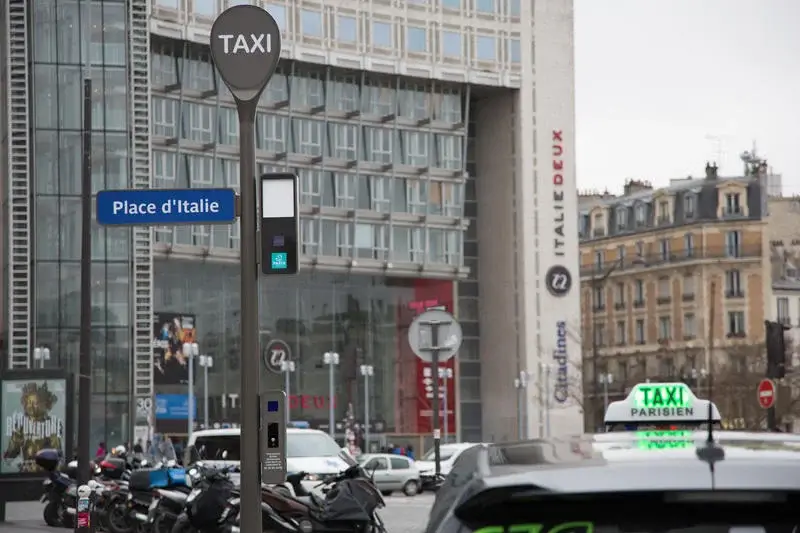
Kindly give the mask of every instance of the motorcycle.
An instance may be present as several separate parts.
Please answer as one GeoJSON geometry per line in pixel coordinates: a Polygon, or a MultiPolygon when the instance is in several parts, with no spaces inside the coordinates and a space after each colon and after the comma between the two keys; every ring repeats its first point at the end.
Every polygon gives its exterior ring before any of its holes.
{"type": "MultiPolygon", "coordinates": [[[[183,511],[175,518],[171,533],[187,533],[193,531],[205,533],[226,533],[230,531],[230,524],[236,515],[230,516],[230,503],[237,495],[229,474],[235,469],[231,468],[217,469],[207,468],[199,462],[189,470],[188,477],[192,489],[185,501],[183,511]]],[[[223,452],[223,459],[228,455],[223,452]]]]}
{"type": "Polygon", "coordinates": [[[47,478],[43,483],[43,492],[39,502],[45,503],[43,514],[43,519],[48,526],[70,528],[74,527],[74,511],[77,493],[77,487],[74,478],[77,468],[77,461],[69,462],[64,472],[59,470],[61,459],[59,450],[45,449],[38,452],[35,457],[36,464],[47,472],[47,478]],[[70,509],[74,510],[70,514],[70,509]]]}

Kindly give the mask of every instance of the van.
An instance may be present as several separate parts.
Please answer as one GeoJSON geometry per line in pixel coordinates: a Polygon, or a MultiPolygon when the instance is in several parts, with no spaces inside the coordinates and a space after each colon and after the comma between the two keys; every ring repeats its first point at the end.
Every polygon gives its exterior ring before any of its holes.
{"type": "MultiPolygon", "coordinates": [[[[287,439],[286,448],[288,473],[305,471],[307,475],[303,483],[305,489],[310,490],[320,483],[324,477],[341,472],[350,466],[344,457],[341,449],[334,439],[324,432],[312,429],[287,428],[287,439]]],[[[216,429],[195,431],[188,444],[196,449],[204,463],[220,466],[238,465],[240,460],[240,428],[216,429]],[[227,452],[224,459],[222,459],[223,452],[227,452]]]]}

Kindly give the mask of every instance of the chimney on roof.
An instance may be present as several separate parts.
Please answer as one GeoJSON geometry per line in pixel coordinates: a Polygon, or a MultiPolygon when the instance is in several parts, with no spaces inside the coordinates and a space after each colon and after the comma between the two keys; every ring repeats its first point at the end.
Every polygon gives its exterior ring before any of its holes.
{"type": "Polygon", "coordinates": [[[652,190],[652,185],[649,181],[629,179],[624,186],[624,195],[627,196],[634,193],[641,191],[648,190],[652,190]]]}
{"type": "Polygon", "coordinates": [[[706,179],[713,180],[718,178],[718,168],[715,162],[713,165],[707,162],[705,169],[706,179]]]}

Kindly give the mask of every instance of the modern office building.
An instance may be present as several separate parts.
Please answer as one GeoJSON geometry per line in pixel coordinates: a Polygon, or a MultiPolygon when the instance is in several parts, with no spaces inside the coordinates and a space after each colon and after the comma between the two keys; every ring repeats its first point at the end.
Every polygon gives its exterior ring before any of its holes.
{"type": "Polygon", "coordinates": [[[763,175],[755,171],[736,177],[720,177],[716,165],[707,165],[703,177],[674,181],[669,187],[654,189],[650,183],[632,180],[627,183],[623,195],[581,198],[581,282],[583,294],[584,376],[586,380],[587,426],[602,420],[603,401],[619,399],[634,385],[647,379],[663,381],[685,381],[702,391],[708,384],[708,372],[715,371],[714,396],[729,419],[751,419],[748,414],[758,414],[756,403],[742,398],[741,389],[749,391],[756,385],[742,379],[757,379],[757,370],[764,361],[764,320],[769,318],[770,281],[768,243],[769,230],[773,225],[767,205],[767,190],[763,175]]]}
{"type": "MultiPolygon", "coordinates": [[[[275,0],[255,3],[271,12],[284,33],[283,59],[261,100],[256,128],[259,171],[297,173],[301,187],[302,273],[295,278],[262,279],[260,291],[262,354],[240,354],[238,252],[239,226],[93,228],[93,435],[110,443],[130,439],[131,426],[148,422],[165,431],[185,432],[185,373],[180,346],[187,339],[215,361],[209,370],[209,423],[237,423],[240,357],[262,357],[264,387],[282,386],[277,346],[297,364],[289,379],[293,418],[324,428],[330,401],[340,420],[350,405],[361,420],[364,394],[360,365],[373,365],[371,403],[373,434],[390,434],[394,440],[431,434],[431,374],[410,352],[406,332],[413,317],[427,307],[444,306],[460,319],[465,339],[443,379],[450,432],[464,440],[515,438],[521,415],[528,435],[581,431],[577,203],[574,169],[574,106],[572,1],[429,0],[338,2],[275,0]],[[339,353],[339,363],[333,370],[322,363],[325,351],[339,353]],[[530,376],[524,391],[514,391],[513,382],[521,371],[530,376]],[[336,372],[334,395],[328,390],[328,371],[336,372]],[[524,409],[518,414],[516,394],[525,393],[524,409]]],[[[211,65],[207,43],[213,17],[234,2],[219,0],[94,0],[9,0],[3,3],[2,183],[6,368],[30,368],[36,346],[51,348],[50,366],[76,370],[79,331],[81,88],[88,60],[93,84],[92,163],[95,190],[129,188],[238,187],[238,130],[233,101],[211,65]]],[[[201,384],[198,419],[204,420],[201,384]]]]}

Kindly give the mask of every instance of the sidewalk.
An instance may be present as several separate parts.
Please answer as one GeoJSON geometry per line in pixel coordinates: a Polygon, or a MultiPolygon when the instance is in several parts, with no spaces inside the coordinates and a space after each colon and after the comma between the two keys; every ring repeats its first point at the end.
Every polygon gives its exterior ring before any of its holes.
{"type": "Polygon", "coordinates": [[[0,524],[0,533],[22,533],[45,532],[54,533],[60,529],[47,527],[42,518],[42,513],[43,505],[37,501],[32,502],[23,502],[9,503],[7,506],[7,522],[0,524]]]}

